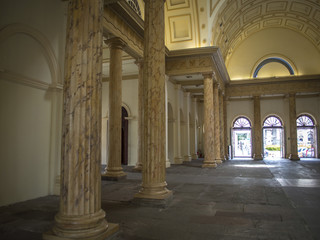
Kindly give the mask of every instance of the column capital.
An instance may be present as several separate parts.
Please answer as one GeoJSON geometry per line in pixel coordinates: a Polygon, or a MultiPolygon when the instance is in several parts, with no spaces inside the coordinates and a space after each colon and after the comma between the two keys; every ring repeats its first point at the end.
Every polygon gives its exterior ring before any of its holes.
{"type": "Polygon", "coordinates": [[[144,62],[143,58],[137,58],[135,62],[134,63],[139,67],[143,67],[144,62]]]}
{"type": "Polygon", "coordinates": [[[122,49],[128,44],[121,39],[122,38],[117,37],[113,37],[111,38],[110,38],[104,41],[108,46],[110,48],[122,49]]]}
{"type": "Polygon", "coordinates": [[[180,90],[181,88],[181,84],[175,84],[174,87],[175,85],[175,89],[180,90]]]}
{"type": "Polygon", "coordinates": [[[213,79],[215,75],[214,72],[205,72],[207,73],[202,73],[203,76],[206,80],[206,78],[210,78],[213,79]]]}
{"type": "Polygon", "coordinates": [[[184,92],[184,97],[190,97],[190,92],[184,92]]]}

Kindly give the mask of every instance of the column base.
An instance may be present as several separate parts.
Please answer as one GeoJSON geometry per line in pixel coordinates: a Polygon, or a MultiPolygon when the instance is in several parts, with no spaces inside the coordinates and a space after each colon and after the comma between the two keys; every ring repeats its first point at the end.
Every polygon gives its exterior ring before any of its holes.
{"type": "Polygon", "coordinates": [[[116,181],[120,180],[125,179],[127,174],[124,172],[123,171],[122,167],[114,169],[107,169],[106,172],[105,172],[101,175],[102,179],[103,180],[116,181]]]}
{"type": "Polygon", "coordinates": [[[223,159],[215,159],[216,164],[221,164],[223,161],[223,159]]]}
{"type": "Polygon", "coordinates": [[[141,172],[142,170],[142,164],[140,163],[141,164],[137,164],[133,169],[133,171],[137,172],[141,172]]]}
{"type": "Polygon", "coordinates": [[[177,164],[182,164],[183,162],[183,158],[181,157],[175,157],[174,159],[174,163],[177,164]]]}
{"type": "Polygon", "coordinates": [[[299,161],[300,159],[298,155],[294,154],[290,154],[289,156],[289,160],[295,161],[299,161]]]}
{"type": "Polygon", "coordinates": [[[253,156],[253,160],[263,160],[263,158],[262,154],[254,154],[253,156]]]}
{"type": "MultiPolygon", "coordinates": [[[[119,224],[112,223],[108,223],[108,227],[106,231],[96,236],[86,237],[77,237],[76,239],[85,240],[105,240],[112,237],[116,235],[119,230],[119,224]]],[[[75,239],[74,237],[66,237],[55,235],[53,231],[51,230],[43,234],[43,236],[42,236],[44,240],[68,240],[75,239]]]]}
{"type": "Polygon", "coordinates": [[[144,199],[163,200],[169,198],[171,195],[172,197],[172,191],[171,191],[166,188],[167,184],[166,182],[162,182],[162,183],[155,184],[147,186],[144,186],[142,183],[142,187],[138,193],[134,195],[134,198],[140,199],[144,199]]]}
{"type": "Polygon", "coordinates": [[[168,191],[166,194],[159,196],[156,198],[145,198],[145,196],[139,193],[134,196],[133,203],[134,204],[141,206],[156,207],[160,207],[164,208],[168,206],[168,204],[172,201],[173,197],[172,191],[166,190],[168,191]]]}
{"type": "Polygon", "coordinates": [[[202,166],[202,168],[216,168],[217,166],[216,162],[214,161],[207,161],[205,160],[202,166]]]}
{"type": "Polygon", "coordinates": [[[197,159],[199,158],[198,155],[199,154],[192,154],[192,159],[196,160],[197,159]]]}
{"type": "Polygon", "coordinates": [[[184,162],[191,162],[192,158],[191,159],[191,155],[187,155],[185,156],[184,157],[184,162]]]}
{"type": "Polygon", "coordinates": [[[170,160],[168,158],[166,161],[166,168],[169,168],[171,165],[170,160]]]}

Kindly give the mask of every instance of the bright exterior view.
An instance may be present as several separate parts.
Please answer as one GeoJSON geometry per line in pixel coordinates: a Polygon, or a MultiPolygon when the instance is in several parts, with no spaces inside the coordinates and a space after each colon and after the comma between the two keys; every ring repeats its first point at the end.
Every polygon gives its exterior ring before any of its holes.
{"type": "Polygon", "coordinates": [[[263,126],[263,135],[264,157],[266,158],[279,158],[283,157],[283,129],[281,121],[278,117],[274,116],[271,116],[265,119],[263,126]]]}
{"type": "Polygon", "coordinates": [[[243,117],[239,117],[234,121],[233,128],[233,156],[236,157],[251,157],[251,125],[248,119],[243,117]]]}
{"type": "Polygon", "coordinates": [[[315,157],[316,136],[315,125],[313,119],[309,116],[305,115],[301,115],[297,120],[297,133],[298,153],[299,157],[315,157]]]}

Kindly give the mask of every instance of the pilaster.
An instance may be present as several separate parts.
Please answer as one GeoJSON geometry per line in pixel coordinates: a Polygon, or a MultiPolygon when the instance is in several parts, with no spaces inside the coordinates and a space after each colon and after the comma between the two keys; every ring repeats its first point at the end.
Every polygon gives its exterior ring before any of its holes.
{"type": "Polygon", "coordinates": [[[291,152],[289,156],[289,159],[292,160],[300,160],[297,150],[297,132],[296,117],[297,119],[296,112],[296,98],[295,93],[290,93],[289,96],[289,113],[290,131],[290,144],[291,152]]]}
{"type": "Polygon", "coordinates": [[[254,139],[253,143],[254,149],[253,159],[256,160],[261,160],[263,159],[262,152],[262,138],[261,119],[260,100],[260,96],[255,96],[253,97],[254,113],[254,139]]]}
{"type": "Polygon", "coordinates": [[[176,142],[176,153],[175,158],[174,160],[175,164],[181,164],[183,161],[183,159],[181,155],[181,128],[180,123],[181,125],[180,107],[180,97],[181,85],[179,84],[175,84],[176,96],[176,113],[177,117],[175,123],[175,132],[176,138],[175,136],[176,142]]]}

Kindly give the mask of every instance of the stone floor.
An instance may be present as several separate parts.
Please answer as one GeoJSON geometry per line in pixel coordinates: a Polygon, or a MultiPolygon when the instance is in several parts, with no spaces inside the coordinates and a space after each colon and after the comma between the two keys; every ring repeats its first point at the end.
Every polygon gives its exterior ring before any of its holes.
{"type": "MultiPolygon", "coordinates": [[[[211,239],[239,240],[243,239],[298,240],[320,239],[320,159],[308,159],[293,162],[288,160],[276,160],[253,161],[247,160],[234,160],[225,162],[214,169],[201,169],[202,160],[195,160],[187,164],[173,166],[167,169],[167,176],[168,188],[174,191],[174,197],[166,208],[136,206],[132,202],[133,195],[138,191],[141,180],[141,173],[133,172],[131,167],[124,168],[128,175],[127,179],[119,182],[102,181],[102,208],[107,212],[107,221],[120,224],[121,230],[113,239],[120,240],[189,240],[193,239],[200,240],[211,239]]],[[[0,239],[6,240],[33,239],[41,239],[41,233],[51,228],[54,216],[58,210],[59,197],[55,196],[48,196],[0,208],[0,239]]]]}

